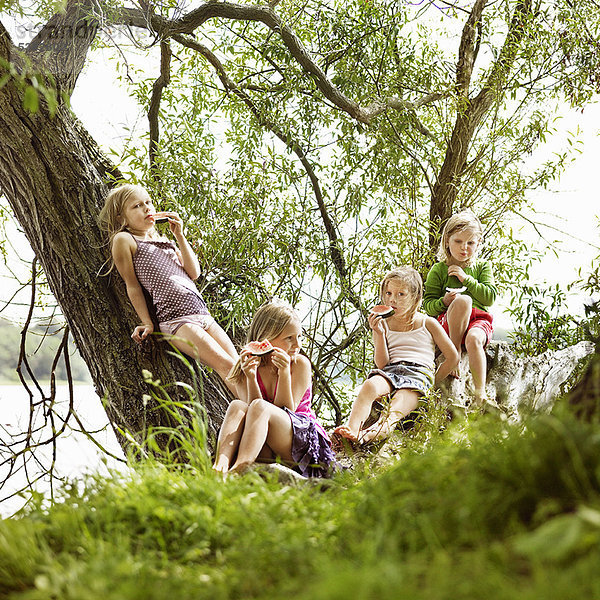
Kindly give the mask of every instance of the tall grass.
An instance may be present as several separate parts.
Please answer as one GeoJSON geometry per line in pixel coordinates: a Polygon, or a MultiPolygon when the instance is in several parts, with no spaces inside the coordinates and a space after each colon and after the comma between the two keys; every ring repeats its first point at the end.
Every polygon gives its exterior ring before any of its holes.
{"type": "Polygon", "coordinates": [[[149,394],[142,399],[147,410],[161,411],[163,420],[169,422],[170,426],[151,426],[142,432],[142,439],[128,431],[120,430],[129,443],[129,459],[136,462],[143,460],[155,460],[162,464],[190,469],[195,472],[204,473],[209,471],[212,463],[210,453],[211,444],[208,438],[207,416],[204,406],[202,380],[198,378],[193,365],[183,353],[174,351],[169,353],[178,358],[190,372],[191,385],[179,381],[166,386],[159,380],[155,380],[149,371],[143,371],[144,381],[148,384],[149,394]],[[177,387],[184,394],[178,393],[176,397],[184,399],[174,400],[169,392],[171,387],[177,387]]]}
{"type": "Polygon", "coordinates": [[[171,467],[152,460],[140,462],[134,471],[104,479],[91,478],[63,489],[61,500],[49,508],[38,498],[21,516],[0,522],[0,597],[18,600],[58,598],[67,600],[192,599],[400,599],[600,598],[600,430],[559,413],[530,419],[517,427],[489,417],[445,423],[445,431],[436,434],[426,425],[404,436],[394,460],[376,463],[365,459],[356,469],[338,474],[327,487],[281,485],[276,479],[253,472],[223,481],[208,469],[171,467]]]}

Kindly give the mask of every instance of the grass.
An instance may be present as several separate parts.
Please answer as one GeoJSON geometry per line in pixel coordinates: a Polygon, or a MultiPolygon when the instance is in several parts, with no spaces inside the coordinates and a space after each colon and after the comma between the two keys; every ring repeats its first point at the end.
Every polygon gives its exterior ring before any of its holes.
{"type": "Polygon", "coordinates": [[[129,475],[117,474],[107,479],[91,478],[63,488],[61,500],[48,507],[40,497],[20,516],[0,522],[0,597],[18,600],[47,599],[158,600],[175,598],[340,600],[355,599],[521,599],[600,598],[600,430],[559,413],[530,419],[520,425],[508,425],[491,417],[454,421],[434,436],[431,422],[404,436],[392,461],[362,461],[355,470],[338,474],[328,486],[287,486],[253,472],[223,481],[199,463],[197,468],[166,466],[148,459],[129,475]]]}

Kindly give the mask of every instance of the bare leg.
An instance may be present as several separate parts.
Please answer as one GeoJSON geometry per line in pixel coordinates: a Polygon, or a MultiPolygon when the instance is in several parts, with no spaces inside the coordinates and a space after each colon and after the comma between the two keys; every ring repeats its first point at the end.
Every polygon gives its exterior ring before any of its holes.
{"type": "Polygon", "coordinates": [[[292,461],[291,449],[293,432],[290,418],[282,409],[262,399],[256,399],[250,405],[247,412],[244,430],[240,441],[237,459],[230,471],[241,472],[256,461],[265,445],[269,447],[275,455],[288,462],[292,461]]]}
{"type": "Polygon", "coordinates": [[[383,413],[379,420],[364,431],[360,438],[360,443],[367,443],[371,441],[383,440],[390,436],[399,421],[417,408],[419,400],[419,394],[416,390],[402,389],[396,392],[393,397],[388,410],[383,413]]]}
{"type": "Polygon", "coordinates": [[[235,362],[238,358],[238,354],[233,343],[227,333],[215,322],[213,322],[206,331],[221,346],[225,352],[231,356],[235,362]]]}
{"type": "MultiPolygon", "coordinates": [[[[449,337],[457,350],[460,358],[462,347],[462,341],[468,326],[472,308],[472,300],[469,296],[463,295],[457,295],[448,308],[447,313],[447,317],[449,333],[449,337]]],[[[460,377],[459,366],[450,373],[452,377],[460,377]]]]}
{"type": "Polygon", "coordinates": [[[237,353],[227,335],[215,322],[207,331],[198,325],[192,324],[182,325],[177,331],[176,335],[169,339],[170,343],[178,350],[201,362],[216,371],[225,384],[236,397],[240,397],[236,385],[226,379],[238,357],[237,353]],[[229,341],[229,345],[225,342],[224,337],[229,341]]]}
{"type": "Polygon", "coordinates": [[[212,468],[221,473],[226,473],[229,469],[232,461],[238,450],[240,440],[243,432],[248,406],[246,403],[239,400],[233,400],[229,406],[219,433],[215,462],[212,468]]]}
{"type": "Polygon", "coordinates": [[[358,438],[361,427],[369,415],[374,401],[391,391],[391,386],[388,380],[380,375],[375,375],[369,378],[363,383],[353,404],[347,424],[336,428],[334,432],[345,438],[356,441],[358,438]]]}
{"type": "Polygon", "coordinates": [[[475,327],[469,330],[465,340],[465,344],[469,359],[469,364],[473,379],[475,391],[475,401],[480,404],[486,401],[486,392],[485,388],[487,364],[484,347],[487,340],[487,336],[483,330],[475,327]]]}

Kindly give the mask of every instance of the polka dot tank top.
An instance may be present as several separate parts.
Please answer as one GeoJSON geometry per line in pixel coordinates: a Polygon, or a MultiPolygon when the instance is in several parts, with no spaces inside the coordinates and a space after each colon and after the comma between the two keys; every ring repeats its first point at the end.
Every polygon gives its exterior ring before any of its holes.
{"type": "Polygon", "coordinates": [[[173,243],[167,240],[139,240],[134,237],[138,248],[133,258],[133,264],[136,275],[141,285],[147,290],[151,297],[159,323],[185,316],[195,314],[208,314],[207,306],[193,281],[186,272],[180,262],[173,243]]]}

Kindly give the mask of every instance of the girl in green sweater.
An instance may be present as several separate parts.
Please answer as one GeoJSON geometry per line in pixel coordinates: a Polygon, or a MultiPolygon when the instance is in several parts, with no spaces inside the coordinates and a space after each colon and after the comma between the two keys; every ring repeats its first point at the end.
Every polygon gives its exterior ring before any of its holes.
{"type": "MultiPolygon", "coordinates": [[[[483,228],[478,218],[469,211],[464,211],[450,217],[444,228],[437,257],[440,261],[431,268],[425,283],[423,307],[430,316],[436,317],[448,334],[460,355],[463,345],[468,354],[470,370],[473,375],[475,403],[483,407],[488,401],[485,390],[486,372],[486,358],[484,350],[493,335],[492,316],[488,310],[495,300],[497,294],[492,269],[489,261],[477,259],[483,236],[483,228]]],[[[458,368],[450,375],[458,378],[460,374],[458,368]]]]}

